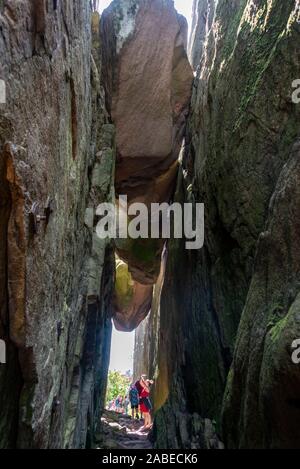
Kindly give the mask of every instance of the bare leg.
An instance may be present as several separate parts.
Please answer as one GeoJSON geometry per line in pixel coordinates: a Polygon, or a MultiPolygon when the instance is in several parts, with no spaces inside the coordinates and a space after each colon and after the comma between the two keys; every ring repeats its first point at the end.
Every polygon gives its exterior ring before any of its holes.
{"type": "Polygon", "coordinates": [[[151,416],[150,413],[145,413],[143,414],[144,418],[144,424],[140,431],[143,431],[147,429],[151,428],[152,424],[151,416]]]}
{"type": "Polygon", "coordinates": [[[143,413],[142,416],[144,420],[144,423],[142,427],[141,427],[139,431],[144,431],[146,427],[146,421],[147,415],[143,413]]]}

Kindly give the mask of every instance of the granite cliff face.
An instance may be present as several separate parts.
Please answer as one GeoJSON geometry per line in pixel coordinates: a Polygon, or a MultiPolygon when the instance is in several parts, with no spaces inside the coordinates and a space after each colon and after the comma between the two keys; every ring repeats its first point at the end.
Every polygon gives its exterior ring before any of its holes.
{"type": "MultiPolygon", "coordinates": [[[[299,106],[292,102],[292,83],[299,75],[299,10],[295,1],[218,1],[200,0],[194,2],[194,27],[190,49],[192,63],[197,75],[195,79],[183,160],[180,171],[175,201],[205,202],[205,247],[199,252],[187,252],[182,241],[174,240],[169,244],[165,278],[158,311],[152,311],[146,333],[143,325],[137,335],[137,356],[143,356],[141,344],[145,341],[146,356],[157,365],[153,367],[157,381],[154,396],[157,408],[155,429],[157,445],[161,447],[207,446],[207,439],[195,438],[204,434],[203,418],[210,419],[228,448],[257,448],[300,447],[300,435],[295,423],[299,420],[299,367],[291,362],[292,343],[299,335],[298,295],[299,291],[299,229],[296,215],[298,208],[299,106]],[[160,332],[156,351],[151,353],[149,328],[160,332]]],[[[148,358],[143,365],[147,371],[148,358]]]]}
{"type": "Polygon", "coordinates": [[[104,95],[100,85],[99,16],[93,16],[93,39],[91,32],[91,11],[89,3],[84,0],[74,2],[16,1],[0,1],[0,25],[1,77],[6,83],[7,102],[0,108],[0,224],[1,228],[0,267],[0,333],[7,345],[7,364],[0,367],[0,447],[43,448],[86,447],[92,439],[99,420],[107,371],[110,340],[111,295],[113,286],[114,261],[110,245],[99,241],[94,232],[94,209],[101,201],[114,199],[114,127],[108,122],[104,102],[104,95]]]}

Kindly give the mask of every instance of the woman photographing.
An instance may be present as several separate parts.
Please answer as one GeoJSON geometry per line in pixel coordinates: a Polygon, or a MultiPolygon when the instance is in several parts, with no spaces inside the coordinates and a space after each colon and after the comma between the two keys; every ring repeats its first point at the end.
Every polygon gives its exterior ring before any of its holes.
{"type": "Polygon", "coordinates": [[[144,420],[144,426],[139,430],[142,431],[151,429],[152,425],[151,413],[152,407],[150,399],[150,389],[153,382],[152,380],[147,379],[146,375],[142,375],[140,380],[139,382],[140,410],[143,416],[144,420]]]}

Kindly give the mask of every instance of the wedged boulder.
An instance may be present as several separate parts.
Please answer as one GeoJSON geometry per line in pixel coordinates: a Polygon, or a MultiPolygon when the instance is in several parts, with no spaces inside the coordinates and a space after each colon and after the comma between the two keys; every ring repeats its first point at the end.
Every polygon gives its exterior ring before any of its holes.
{"type": "MultiPolygon", "coordinates": [[[[175,10],[172,1],[152,0],[115,1],[102,15],[102,22],[104,73],[104,82],[107,93],[108,104],[112,118],[117,128],[117,138],[118,160],[116,180],[120,194],[125,189],[144,185],[147,189],[148,181],[166,172],[177,158],[181,139],[175,139],[182,133],[184,121],[182,117],[189,105],[193,75],[185,50],[187,28],[186,21],[175,10]]],[[[133,196],[137,193],[135,188],[133,196]]]]}
{"type": "MultiPolygon", "coordinates": [[[[172,0],[115,0],[103,13],[101,21],[103,52],[103,81],[106,91],[107,105],[116,128],[117,153],[116,174],[116,195],[127,195],[129,204],[136,202],[144,202],[149,207],[152,202],[168,202],[173,195],[177,172],[177,162],[183,138],[190,100],[193,78],[193,73],[186,54],[187,30],[187,21],[177,13],[172,0]]],[[[155,284],[160,271],[161,255],[163,247],[161,240],[138,241],[117,243],[117,250],[122,259],[127,262],[133,279],[141,285],[155,284]],[[146,263],[143,254],[144,250],[151,253],[151,259],[147,258],[146,263]]]]}
{"type": "Polygon", "coordinates": [[[128,269],[128,265],[119,258],[116,262],[116,283],[115,287],[114,316],[114,323],[117,330],[126,332],[127,331],[133,331],[147,315],[151,308],[153,288],[153,285],[144,285],[134,281],[128,269]]]}

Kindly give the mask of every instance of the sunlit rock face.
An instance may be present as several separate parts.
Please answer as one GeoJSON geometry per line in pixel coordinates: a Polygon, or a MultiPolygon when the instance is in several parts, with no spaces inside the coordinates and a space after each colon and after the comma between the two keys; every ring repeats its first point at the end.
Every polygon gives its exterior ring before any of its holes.
{"type": "Polygon", "coordinates": [[[116,262],[116,274],[115,297],[115,311],[114,322],[117,329],[121,331],[131,331],[135,329],[137,323],[140,323],[146,316],[151,307],[153,287],[152,285],[143,285],[136,281],[134,281],[128,269],[128,264],[119,259],[116,262]]]}
{"type": "Polygon", "coordinates": [[[191,34],[189,40],[189,52],[190,60],[192,65],[195,70],[199,67],[201,67],[201,65],[205,59],[205,50],[208,31],[211,29],[213,22],[215,13],[216,5],[216,0],[194,0],[193,4],[192,25],[192,29],[191,34]]]}
{"type": "MultiPolygon", "coordinates": [[[[186,55],[187,27],[186,20],[175,11],[173,1],[157,0],[115,0],[102,16],[103,70],[103,79],[106,90],[107,105],[116,128],[117,152],[116,175],[116,195],[127,195],[129,204],[136,202],[151,203],[169,201],[173,194],[177,171],[177,161],[182,142],[189,105],[193,78],[193,74],[186,55]]],[[[135,320],[130,324],[130,328],[139,324],[140,320],[149,310],[149,299],[151,304],[152,286],[159,276],[163,244],[162,240],[130,240],[117,243],[117,250],[120,257],[127,262],[133,282],[137,282],[136,291],[143,290],[144,294],[135,296],[134,310],[138,309],[140,313],[135,315],[135,320]]],[[[132,303],[125,308],[119,304],[117,294],[116,309],[117,324],[120,324],[120,315],[130,316],[129,311],[133,307],[132,303]]]]}

